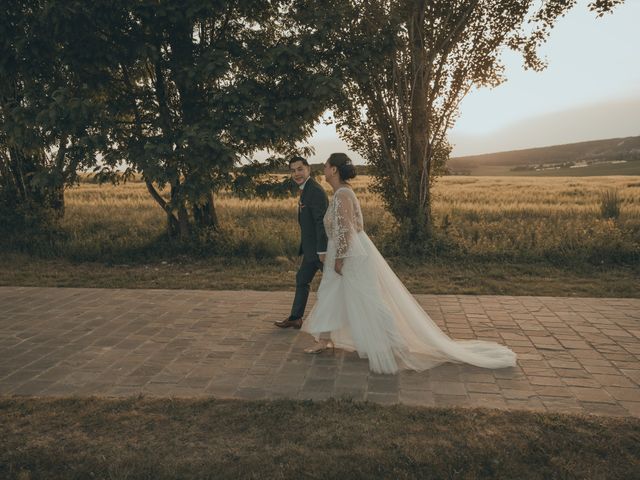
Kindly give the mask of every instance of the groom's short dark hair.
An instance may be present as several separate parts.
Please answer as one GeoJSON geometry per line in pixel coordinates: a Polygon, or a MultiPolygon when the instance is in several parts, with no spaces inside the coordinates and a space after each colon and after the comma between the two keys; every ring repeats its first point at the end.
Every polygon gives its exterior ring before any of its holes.
{"type": "Polygon", "coordinates": [[[291,157],[291,158],[288,163],[290,168],[294,162],[298,162],[298,161],[302,162],[305,166],[309,166],[309,165],[308,161],[304,158],[296,155],[296,156],[291,157]]]}

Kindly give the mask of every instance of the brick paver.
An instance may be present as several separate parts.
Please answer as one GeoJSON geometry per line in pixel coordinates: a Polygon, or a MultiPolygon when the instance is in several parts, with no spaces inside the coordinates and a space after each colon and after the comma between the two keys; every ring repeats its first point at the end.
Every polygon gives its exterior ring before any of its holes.
{"type": "Polygon", "coordinates": [[[441,295],[419,295],[415,296],[435,321],[453,338],[496,340],[509,346],[520,355],[515,368],[493,370],[448,363],[426,372],[402,372],[396,375],[377,375],[369,372],[367,361],[343,350],[314,356],[303,354],[303,349],[314,342],[311,337],[294,329],[278,330],[272,322],[287,316],[293,292],[153,290],[0,287],[0,395],[52,396],[77,395],[217,396],[250,399],[274,398],[321,399],[346,396],[356,400],[429,406],[457,405],[630,416],[640,417],[640,299],[627,299],[441,295]]]}

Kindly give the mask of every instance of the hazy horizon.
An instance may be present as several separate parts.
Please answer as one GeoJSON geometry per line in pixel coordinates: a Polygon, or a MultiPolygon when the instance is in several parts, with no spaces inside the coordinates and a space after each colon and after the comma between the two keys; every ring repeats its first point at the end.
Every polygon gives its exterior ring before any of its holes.
{"type": "MultiPolygon", "coordinates": [[[[453,131],[448,140],[455,145],[451,157],[458,157],[487,154],[600,140],[640,136],[640,97],[603,104],[597,104],[573,108],[524,119],[485,135],[457,134],[453,131]]],[[[355,164],[365,164],[364,160],[356,153],[348,149],[347,145],[335,135],[334,137],[315,138],[311,143],[316,150],[309,160],[313,163],[323,162],[332,152],[347,152],[355,164]]]]}
{"type": "MultiPolygon", "coordinates": [[[[640,29],[635,28],[640,15],[640,2],[628,2],[616,8],[613,13],[597,19],[587,8],[588,0],[579,0],[574,8],[558,22],[547,43],[540,48],[540,55],[548,61],[548,67],[541,72],[524,71],[520,56],[507,51],[502,53],[507,81],[495,89],[481,89],[472,91],[461,103],[459,119],[448,135],[453,147],[452,156],[456,157],[605,139],[640,135],[640,62],[634,61],[640,41],[640,29]]],[[[319,124],[309,143],[317,150],[309,161],[322,163],[331,152],[340,151],[349,153],[355,163],[365,163],[361,157],[348,149],[345,143],[337,137],[335,127],[319,124]]]]}

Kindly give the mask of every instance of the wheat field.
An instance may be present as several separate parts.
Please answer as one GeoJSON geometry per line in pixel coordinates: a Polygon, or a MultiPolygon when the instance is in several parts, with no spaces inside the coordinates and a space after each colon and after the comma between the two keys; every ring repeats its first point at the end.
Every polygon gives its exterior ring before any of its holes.
{"type": "MultiPolygon", "coordinates": [[[[458,177],[440,177],[433,189],[433,213],[435,226],[456,256],[482,258],[576,260],[627,262],[638,258],[640,251],[640,177],[458,177]],[[601,214],[602,194],[613,189],[618,193],[620,213],[616,219],[604,219],[601,214]]],[[[133,181],[115,186],[83,183],[66,191],[66,214],[62,226],[68,236],[59,253],[94,260],[143,249],[154,239],[163,238],[166,219],[161,209],[150,197],[143,183],[133,181]]],[[[229,244],[218,252],[212,251],[207,253],[263,258],[296,257],[299,234],[296,218],[296,199],[238,199],[223,191],[216,198],[217,211],[229,244]]],[[[361,203],[367,232],[379,247],[390,254],[398,253],[393,244],[393,219],[385,210],[380,198],[368,190],[369,177],[358,177],[352,183],[361,203]]]]}

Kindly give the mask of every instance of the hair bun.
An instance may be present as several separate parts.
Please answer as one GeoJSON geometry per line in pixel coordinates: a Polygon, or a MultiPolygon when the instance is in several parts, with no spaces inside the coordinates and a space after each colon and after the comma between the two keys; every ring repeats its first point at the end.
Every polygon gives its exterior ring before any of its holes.
{"type": "Polygon", "coordinates": [[[354,166],[350,163],[338,167],[340,175],[340,177],[344,180],[348,180],[354,178],[356,175],[356,170],[354,166]]]}
{"type": "Polygon", "coordinates": [[[356,177],[356,170],[350,158],[344,153],[333,153],[328,157],[329,164],[337,168],[338,172],[340,176],[341,180],[345,181],[356,177]]]}

